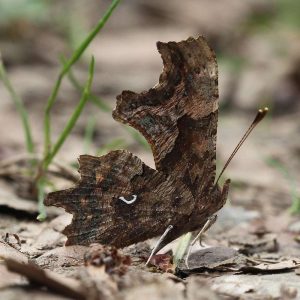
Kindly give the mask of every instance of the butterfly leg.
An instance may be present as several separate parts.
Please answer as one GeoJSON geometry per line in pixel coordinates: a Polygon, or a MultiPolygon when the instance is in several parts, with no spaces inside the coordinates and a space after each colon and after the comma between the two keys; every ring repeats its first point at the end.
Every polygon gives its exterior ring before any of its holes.
{"type": "Polygon", "coordinates": [[[171,225],[169,225],[165,231],[159,239],[155,246],[151,252],[151,253],[145,265],[146,266],[148,265],[151,259],[156,252],[162,242],[168,233],[169,231],[173,229],[173,226],[171,225]]]}
{"type": "Polygon", "coordinates": [[[188,250],[185,260],[185,263],[188,268],[189,268],[188,263],[188,261],[192,248],[197,241],[198,239],[199,241],[201,246],[203,246],[202,243],[202,237],[205,232],[215,223],[217,219],[217,215],[215,214],[208,218],[206,222],[202,228],[194,239],[190,244],[188,250]]]}
{"type": "MultiPolygon", "coordinates": [[[[203,246],[202,243],[202,237],[205,232],[215,223],[217,219],[217,215],[212,215],[212,216],[208,218],[207,222],[205,223],[203,227],[192,242],[190,243],[189,247],[188,252],[185,259],[185,265],[189,268],[188,264],[188,260],[193,246],[199,238],[200,245],[203,246]]],[[[230,185],[230,179],[227,179],[224,184],[222,190],[220,198],[220,202],[222,206],[224,205],[227,199],[228,194],[230,185]]]]}

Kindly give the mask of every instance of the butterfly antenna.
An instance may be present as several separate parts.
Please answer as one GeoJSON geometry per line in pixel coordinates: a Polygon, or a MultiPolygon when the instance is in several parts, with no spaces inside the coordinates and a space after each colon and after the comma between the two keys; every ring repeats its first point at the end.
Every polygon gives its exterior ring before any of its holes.
{"type": "Polygon", "coordinates": [[[262,109],[259,109],[256,116],[251,124],[243,136],[240,141],[235,148],[229,158],[225,164],[216,181],[215,185],[216,185],[223,174],[225,170],[230,163],[233,158],[237,152],[241,147],[252,131],[264,118],[268,112],[268,108],[266,107],[262,109]]]}

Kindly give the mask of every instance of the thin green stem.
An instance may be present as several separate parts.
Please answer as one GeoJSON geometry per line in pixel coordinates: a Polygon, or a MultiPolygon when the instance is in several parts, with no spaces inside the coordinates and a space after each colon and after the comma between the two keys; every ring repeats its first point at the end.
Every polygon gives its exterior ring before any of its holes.
{"type": "Polygon", "coordinates": [[[61,147],[73,128],[81,113],[89,97],[94,74],[94,58],[92,57],[89,70],[89,77],[85,86],[80,100],[72,115],[66,125],[59,137],[53,148],[46,158],[43,164],[43,169],[46,170],[61,147]]]}
{"type": "MultiPolygon", "coordinates": [[[[111,112],[111,108],[99,97],[91,93],[89,98],[93,103],[95,105],[103,111],[106,112],[111,112]]],[[[72,71],[73,70],[69,70],[68,75],[69,80],[76,89],[80,92],[82,92],[83,91],[83,87],[78,81],[72,71]]]]}
{"type": "Polygon", "coordinates": [[[44,156],[47,157],[50,151],[51,145],[51,127],[50,112],[54,103],[55,103],[62,80],[64,76],[65,72],[63,69],[59,75],[51,94],[48,100],[47,105],[45,110],[44,121],[44,156]]]}
{"type": "Polygon", "coordinates": [[[0,55],[0,78],[3,82],[4,85],[8,91],[13,101],[20,116],[22,123],[24,131],[25,136],[26,146],[28,153],[33,154],[35,151],[31,130],[28,118],[28,114],[25,108],[22,100],[17,94],[10,81],[3,63],[0,55]]]}
{"type": "Polygon", "coordinates": [[[62,69],[59,74],[57,80],[50,96],[48,100],[44,115],[44,139],[45,137],[44,146],[44,152],[45,150],[44,156],[47,161],[51,148],[51,126],[50,113],[53,106],[57,98],[58,92],[60,88],[62,81],[64,77],[69,71],[72,66],[78,61],[86,49],[106,23],[114,10],[117,6],[121,0],[113,0],[110,6],[107,10],[104,15],[99,22],[77,49],[74,52],[70,59],[63,65],[62,69]]]}
{"type": "Polygon", "coordinates": [[[87,125],[85,129],[84,138],[84,143],[83,150],[84,148],[84,153],[88,153],[90,150],[92,143],[95,130],[96,120],[94,116],[92,115],[88,120],[87,125]]]}

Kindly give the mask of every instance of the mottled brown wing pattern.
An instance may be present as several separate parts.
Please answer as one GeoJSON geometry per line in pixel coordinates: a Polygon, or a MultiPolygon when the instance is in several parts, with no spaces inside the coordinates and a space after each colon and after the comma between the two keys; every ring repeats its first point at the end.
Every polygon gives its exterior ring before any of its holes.
{"type": "Polygon", "coordinates": [[[202,227],[209,216],[222,207],[226,200],[230,182],[226,182],[222,191],[218,185],[214,185],[215,175],[216,141],[218,105],[218,76],[215,56],[202,36],[197,39],[191,38],[180,42],[158,43],[157,47],[162,57],[164,68],[157,85],[148,91],[138,94],[125,90],[117,99],[117,106],[113,113],[114,118],[139,130],[151,145],[157,170],[150,169],[137,157],[126,151],[113,151],[103,157],[81,156],[79,160],[81,179],[75,188],[48,194],[45,205],[58,206],[73,214],[73,221],[64,231],[68,238],[67,244],[88,244],[97,242],[122,247],[162,234],[169,224],[174,226],[162,244],[168,243],[182,234],[202,227]]]}
{"type": "Polygon", "coordinates": [[[157,170],[166,174],[170,174],[182,180],[189,188],[195,198],[197,198],[214,185],[215,173],[216,143],[218,103],[218,82],[217,65],[215,55],[203,37],[196,39],[190,38],[185,41],[164,43],[158,42],[157,46],[162,57],[164,68],[157,85],[148,91],[138,94],[125,90],[117,99],[117,106],[112,116],[121,122],[130,124],[142,133],[151,145],[157,170]]]}
{"type": "Polygon", "coordinates": [[[139,158],[124,150],[110,152],[106,156],[98,157],[84,155],[79,158],[81,179],[75,188],[56,192],[49,194],[45,201],[45,205],[52,205],[62,207],[68,212],[73,214],[72,223],[66,227],[63,233],[67,235],[68,239],[67,244],[81,244],[88,245],[96,242],[123,247],[161,234],[170,223],[176,225],[170,236],[174,238],[178,237],[179,232],[176,227],[182,227],[191,214],[194,203],[193,197],[186,186],[174,180],[172,176],[168,176],[145,165],[139,158]],[[132,200],[136,194],[135,202],[127,205],[120,197],[126,200],[132,200]]]}

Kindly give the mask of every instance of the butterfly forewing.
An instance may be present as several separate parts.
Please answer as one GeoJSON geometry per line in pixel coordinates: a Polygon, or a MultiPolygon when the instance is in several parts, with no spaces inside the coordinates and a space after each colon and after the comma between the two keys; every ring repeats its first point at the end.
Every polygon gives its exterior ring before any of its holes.
{"type": "Polygon", "coordinates": [[[157,169],[165,174],[170,174],[179,178],[187,185],[195,197],[199,197],[207,187],[212,186],[215,178],[215,168],[218,101],[218,80],[217,65],[214,52],[209,47],[203,36],[197,39],[189,38],[188,40],[179,42],[157,43],[158,49],[161,54],[164,66],[158,85],[148,91],[138,94],[127,91],[118,96],[117,106],[113,114],[114,118],[122,122],[127,123],[139,130],[145,137],[151,145],[157,169]]]}

